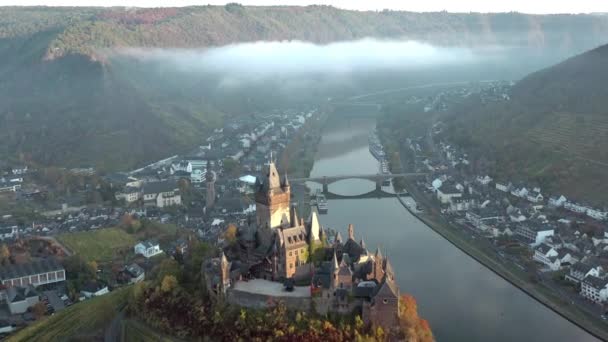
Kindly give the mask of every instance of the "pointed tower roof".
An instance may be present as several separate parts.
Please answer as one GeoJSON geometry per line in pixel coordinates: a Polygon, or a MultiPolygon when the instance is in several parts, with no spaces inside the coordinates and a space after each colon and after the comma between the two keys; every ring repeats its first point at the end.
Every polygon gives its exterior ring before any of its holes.
{"type": "Polygon", "coordinates": [[[273,161],[270,161],[266,169],[265,176],[264,174],[265,178],[264,180],[268,190],[269,189],[279,188],[281,184],[280,183],[280,177],[277,169],[276,166],[273,161]]]}
{"type": "Polygon", "coordinates": [[[375,254],[375,256],[376,260],[380,259],[380,261],[383,257],[379,247],[377,247],[375,254]]]}
{"type": "Polygon", "coordinates": [[[385,275],[374,297],[379,296],[377,297],[384,298],[398,298],[399,296],[399,289],[394,281],[389,277],[385,275]]]}
{"type": "Polygon", "coordinates": [[[341,236],[340,232],[337,232],[335,239],[335,243],[337,244],[338,243],[342,243],[343,240],[341,236]]]}
{"type": "Polygon", "coordinates": [[[333,252],[332,265],[332,272],[336,272],[339,268],[339,265],[337,259],[336,251],[334,248],[333,252]]]}
{"type": "Polygon", "coordinates": [[[321,232],[321,227],[316,209],[311,211],[309,222],[310,220],[310,233],[311,241],[316,241],[320,240],[321,232]]]}
{"type": "Polygon", "coordinates": [[[282,184],[283,187],[289,187],[290,185],[287,175],[287,173],[286,171],[283,177],[282,184]]]}
{"type": "Polygon", "coordinates": [[[384,271],[387,276],[392,280],[394,280],[394,272],[391,264],[387,255],[384,259],[384,271]]]}
{"type": "Polygon", "coordinates": [[[367,249],[364,241],[363,238],[360,240],[360,244],[361,248],[367,251],[367,249]]]}
{"type": "Polygon", "coordinates": [[[294,205],[292,205],[290,209],[290,222],[292,227],[298,226],[300,220],[299,219],[297,213],[296,206],[294,205]]]}

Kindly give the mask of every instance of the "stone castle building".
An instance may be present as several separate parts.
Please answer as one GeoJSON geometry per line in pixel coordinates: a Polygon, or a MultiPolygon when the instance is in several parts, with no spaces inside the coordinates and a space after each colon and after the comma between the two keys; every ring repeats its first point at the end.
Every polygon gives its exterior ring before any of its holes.
{"type": "Polygon", "coordinates": [[[363,240],[356,242],[353,224],[348,226],[348,238],[345,243],[339,233],[330,237],[320,223],[318,215],[314,210],[306,221],[299,217],[295,207],[291,205],[291,187],[286,176],[281,178],[275,164],[271,161],[266,166],[261,177],[257,178],[255,185],[256,214],[238,232],[238,254],[227,258],[222,251],[221,257],[213,259],[204,264],[202,269],[208,290],[221,297],[242,279],[264,279],[274,282],[292,281],[310,284],[310,301],[316,305],[310,305],[319,313],[337,312],[342,313],[360,312],[365,322],[389,328],[398,325],[399,303],[399,289],[395,281],[393,270],[388,258],[383,256],[379,249],[373,254],[368,251],[363,240]]]}

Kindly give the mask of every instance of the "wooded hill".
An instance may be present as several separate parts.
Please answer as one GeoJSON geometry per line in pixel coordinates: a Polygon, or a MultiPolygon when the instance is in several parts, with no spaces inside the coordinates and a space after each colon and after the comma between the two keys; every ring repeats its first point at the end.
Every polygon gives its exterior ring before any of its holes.
{"type": "Polygon", "coordinates": [[[608,189],[608,117],[608,88],[604,83],[608,76],[608,45],[607,44],[525,77],[512,88],[511,100],[494,103],[485,103],[475,96],[451,113],[448,123],[450,138],[460,145],[465,146],[482,159],[496,161],[490,169],[503,180],[527,179],[544,186],[545,190],[561,193],[579,200],[588,200],[598,205],[608,205],[608,198],[605,194],[608,189]]]}
{"type": "Polygon", "coordinates": [[[561,15],[539,16],[514,13],[496,14],[471,14],[347,11],[325,6],[293,7],[247,7],[232,4],[223,6],[147,9],[119,8],[0,7],[0,146],[0,158],[11,163],[28,163],[59,166],[94,166],[106,170],[126,169],[188,150],[201,143],[209,130],[221,124],[223,116],[250,111],[249,98],[264,99],[260,95],[245,97],[241,103],[233,98],[220,100],[206,85],[215,80],[182,74],[172,75],[150,70],[134,61],[111,58],[107,52],[127,47],[198,48],[261,40],[300,40],[322,43],[368,37],[420,40],[434,44],[456,46],[522,46],[529,50],[533,60],[556,54],[571,55],[596,46],[608,38],[608,16],[580,15],[561,15]]]}

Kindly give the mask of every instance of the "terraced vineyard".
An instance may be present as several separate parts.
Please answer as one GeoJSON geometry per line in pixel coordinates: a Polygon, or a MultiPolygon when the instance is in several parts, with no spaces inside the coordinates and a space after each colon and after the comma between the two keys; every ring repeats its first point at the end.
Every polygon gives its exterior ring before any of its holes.
{"type": "Polygon", "coordinates": [[[562,152],[569,157],[574,157],[603,166],[608,166],[608,149],[604,148],[608,145],[608,116],[574,114],[568,113],[557,113],[546,117],[548,118],[529,131],[527,137],[532,143],[540,144],[541,146],[562,152]]]}

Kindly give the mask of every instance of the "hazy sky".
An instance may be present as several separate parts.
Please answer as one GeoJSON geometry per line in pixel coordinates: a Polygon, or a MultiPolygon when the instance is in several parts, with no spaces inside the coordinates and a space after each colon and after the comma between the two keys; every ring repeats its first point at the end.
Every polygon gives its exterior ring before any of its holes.
{"type": "Polygon", "coordinates": [[[361,10],[374,10],[387,9],[418,11],[437,11],[446,10],[452,12],[501,12],[516,11],[528,13],[573,13],[608,12],[608,0],[238,0],[234,1],[194,0],[0,0],[0,5],[17,5],[80,6],[123,6],[156,7],[181,6],[215,4],[224,4],[228,2],[236,2],[246,5],[298,5],[321,4],[331,5],[342,8],[361,10]]]}

